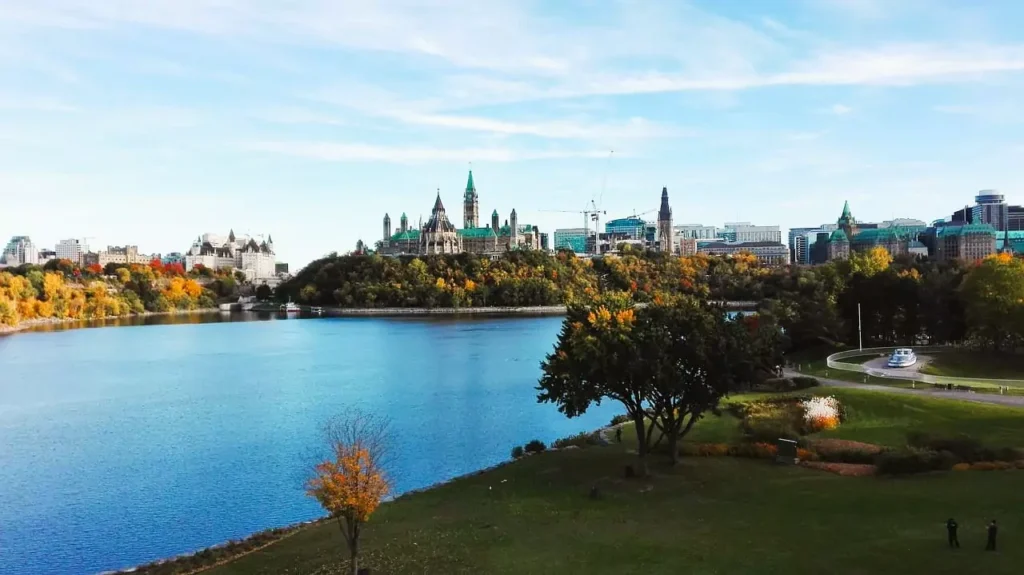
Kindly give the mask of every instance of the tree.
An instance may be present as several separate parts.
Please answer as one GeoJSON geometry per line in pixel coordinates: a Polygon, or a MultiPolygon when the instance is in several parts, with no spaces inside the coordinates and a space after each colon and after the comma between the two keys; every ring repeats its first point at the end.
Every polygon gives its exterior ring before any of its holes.
{"type": "Polygon", "coordinates": [[[260,301],[265,301],[269,300],[272,296],[272,290],[268,284],[264,283],[256,287],[255,293],[256,299],[260,301]]]}
{"type": "Polygon", "coordinates": [[[569,308],[554,352],[548,355],[542,365],[543,374],[538,385],[538,401],[555,403],[560,411],[570,418],[583,414],[593,402],[599,404],[604,399],[611,399],[622,404],[636,428],[639,474],[647,475],[647,455],[651,448],[653,423],[646,425],[652,390],[648,372],[640,365],[642,361],[636,351],[636,340],[633,331],[636,311],[632,309],[628,294],[618,293],[599,297],[589,305],[575,305],[569,308]]]}
{"type": "Polygon", "coordinates": [[[1024,261],[1005,254],[988,257],[968,272],[961,285],[961,296],[965,301],[968,326],[971,334],[993,348],[1015,349],[1024,338],[1024,261]]]}
{"type": "Polygon", "coordinates": [[[356,410],[351,410],[327,422],[322,429],[326,458],[315,464],[306,485],[307,494],[316,499],[332,518],[336,520],[343,535],[350,554],[350,572],[357,575],[359,546],[362,527],[369,519],[389,490],[389,484],[385,469],[387,462],[389,431],[387,420],[356,410]]]}

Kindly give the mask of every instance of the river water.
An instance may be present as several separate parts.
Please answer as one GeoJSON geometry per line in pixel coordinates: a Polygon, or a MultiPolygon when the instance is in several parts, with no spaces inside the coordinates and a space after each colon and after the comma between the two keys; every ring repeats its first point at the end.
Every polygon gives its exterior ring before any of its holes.
{"type": "Polygon", "coordinates": [[[561,324],[561,317],[440,319],[334,318],[268,321],[227,321],[214,316],[149,319],[150,325],[40,331],[0,337],[0,573],[61,574],[97,573],[188,552],[265,529],[319,517],[321,509],[303,494],[302,480],[310,449],[316,446],[318,425],[348,406],[388,416],[394,433],[394,473],[397,493],[421,487],[506,460],[512,446],[537,438],[547,441],[606,424],[618,409],[608,403],[572,421],[534,398],[540,360],[551,350],[561,324]]]}

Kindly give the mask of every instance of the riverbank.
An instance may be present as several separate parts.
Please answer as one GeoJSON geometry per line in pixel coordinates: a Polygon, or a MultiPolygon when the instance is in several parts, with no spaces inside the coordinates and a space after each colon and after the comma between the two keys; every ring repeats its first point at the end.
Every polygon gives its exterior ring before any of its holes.
{"type": "Polygon", "coordinates": [[[536,315],[549,316],[566,315],[567,307],[561,304],[556,306],[500,307],[433,308],[349,308],[327,307],[323,308],[324,315],[334,317],[354,317],[373,316],[378,317],[468,315],[536,315]]]}
{"type": "MultiPolygon", "coordinates": [[[[949,511],[963,523],[982,525],[989,515],[1004,518],[997,512],[1024,501],[1018,488],[1019,472],[923,474],[895,479],[842,477],[830,473],[735,458],[686,457],[676,469],[653,459],[650,479],[625,479],[621,469],[635,462],[633,433],[626,423],[621,444],[614,440],[614,426],[597,431],[602,446],[550,450],[517,460],[511,460],[401,495],[381,506],[365,529],[363,564],[380,573],[562,573],[567,572],[620,573],[642,563],[646,573],[675,573],[680,563],[699,564],[708,572],[749,573],[769,572],[808,573],[833,572],[928,573],[943,565],[934,550],[934,501],[951,501],[949,511]],[[978,495],[969,501],[955,496],[962,491],[978,495]],[[795,545],[815,552],[794,554],[795,545]],[[862,545],[880,551],[865,555],[862,545]]],[[[833,394],[851,409],[849,422],[820,436],[899,448],[911,430],[945,436],[963,432],[985,443],[1001,445],[1018,440],[1024,423],[1019,410],[919,397],[899,397],[857,390],[830,389],[811,392],[833,394]]],[[[259,545],[232,559],[221,558],[214,567],[194,570],[212,575],[343,573],[344,544],[333,521],[307,523],[278,541],[259,545]]],[[[736,419],[726,416],[701,419],[685,442],[738,442],[741,432],[736,419]]],[[[1024,556],[1024,547],[985,563],[991,573],[1011,573],[1024,556]]],[[[162,570],[136,570],[139,575],[185,574],[164,562],[162,570]]],[[[969,570],[972,559],[964,559],[963,568],[969,570]]]]}
{"type": "Polygon", "coordinates": [[[109,321],[141,319],[152,317],[178,315],[207,314],[220,311],[218,308],[201,308],[189,310],[173,310],[162,312],[146,312],[121,316],[111,316],[85,319],[79,318],[38,318],[22,321],[15,326],[0,325],[0,336],[41,328],[60,326],[69,326],[73,324],[81,324],[85,325],[109,321]]]}

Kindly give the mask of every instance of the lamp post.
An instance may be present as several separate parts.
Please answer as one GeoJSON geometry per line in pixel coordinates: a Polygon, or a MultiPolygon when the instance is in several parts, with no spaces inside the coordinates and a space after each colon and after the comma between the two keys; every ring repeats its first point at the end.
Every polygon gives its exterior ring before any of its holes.
{"type": "Polygon", "coordinates": [[[861,305],[862,304],[858,303],[858,328],[859,350],[863,351],[862,329],[861,316],[861,305]]]}

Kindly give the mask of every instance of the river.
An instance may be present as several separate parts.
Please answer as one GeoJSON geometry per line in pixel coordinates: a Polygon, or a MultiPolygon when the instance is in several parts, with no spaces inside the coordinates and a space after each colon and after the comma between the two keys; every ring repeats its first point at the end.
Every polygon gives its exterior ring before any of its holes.
{"type": "Polygon", "coordinates": [[[539,363],[555,342],[562,318],[339,318],[237,321],[213,316],[147,318],[142,325],[88,329],[51,328],[0,337],[0,573],[75,575],[112,570],[192,551],[265,529],[319,517],[321,509],[302,492],[303,471],[321,422],[350,405],[389,417],[395,439],[394,476],[396,493],[425,486],[506,460],[512,446],[537,438],[547,441],[604,425],[619,409],[608,403],[576,419],[566,419],[554,406],[535,402],[539,363]]]}

